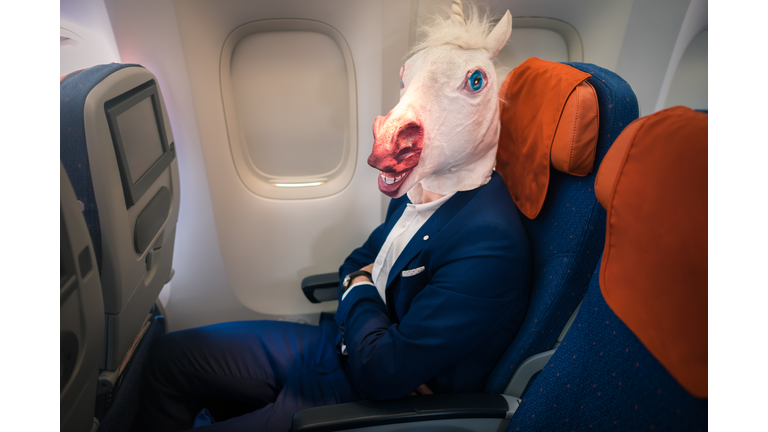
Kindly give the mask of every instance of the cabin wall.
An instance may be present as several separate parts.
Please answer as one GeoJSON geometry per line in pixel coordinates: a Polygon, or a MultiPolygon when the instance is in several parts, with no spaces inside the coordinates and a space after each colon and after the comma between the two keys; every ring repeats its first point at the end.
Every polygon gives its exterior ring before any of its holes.
{"type": "Polygon", "coordinates": [[[335,302],[312,306],[299,291],[300,279],[311,274],[335,271],[351,249],[360,245],[381,219],[385,202],[376,189],[376,173],[365,162],[372,146],[369,120],[388,111],[381,99],[385,93],[393,106],[399,96],[398,73],[407,49],[411,1],[389,2],[386,9],[383,2],[288,2],[280,5],[252,2],[105,1],[123,61],[144,64],[158,76],[177,140],[181,182],[181,207],[174,264],[175,276],[160,298],[165,302],[171,330],[212,323],[243,319],[285,319],[312,323],[320,310],[335,310],[335,302]],[[296,201],[267,200],[245,189],[233,167],[225,130],[221,129],[222,114],[218,75],[218,61],[223,39],[240,24],[261,19],[285,17],[315,19],[332,25],[345,36],[354,56],[358,94],[358,160],[354,179],[346,189],[333,197],[296,201]],[[383,69],[393,74],[394,78],[382,81],[383,69]],[[383,26],[383,13],[389,18],[383,26]]]}
{"type": "Polygon", "coordinates": [[[103,0],[60,0],[60,25],[62,38],[60,42],[60,77],[73,71],[89,67],[93,65],[121,61],[118,49],[109,18],[103,0]]]}
{"type": "Polygon", "coordinates": [[[174,330],[208,323],[252,318],[251,311],[242,305],[233,294],[226,275],[213,213],[213,207],[195,113],[193,97],[187,74],[174,6],[171,1],[142,0],[121,1],[107,0],[106,5],[123,62],[138,63],[150,69],[157,77],[163,94],[176,141],[177,156],[179,161],[181,199],[174,254],[174,277],[161,293],[160,298],[166,308],[169,329],[174,330]]]}
{"type": "MultiPolygon", "coordinates": [[[[592,63],[615,72],[630,83],[637,96],[641,117],[664,107],[656,104],[662,93],[662,85],[665,81],[671,61],[678,62],[679,56],[674,60],[673,55],[685,16],[697,11],[689,11],[690,0],[613,0],[609,2],[601,0],[584,0],[569,2],[558,0],[477,0],[481,11],[487,10],[498,17],[508,9],[514,17],[535,16],[559,19],[571,25],[579,32],[584,48],[584,62],[592,63]]],[[[418,4],[418,20],[424,20],[450,6],[451,2],[444,0],[420,0],[418,4]]],[[[662,96],[668,92],[669,83],[662,96]]],[[[513,17],[513,35],[515,30],[513,17]]]]}
{"type": "MultiPolygon", "coordinates": [[[[380,221],[381,199],[376,187],[377,172],[366,165],[373,143],[370,125],[381,109],[382,2],[316,1],[298,1],[270,3],[227,1],[214,3],[203,1],[179,1],[175,3],[187,68],[193,88],[200,136],[208,170],[216,223],[228,278],[237,299],[262,317],[312,322],[312,313],[335,310],[335,302],[311,305],[301,293],[299,286],[302,278],[319,273],[336,272],[341,262],[352,249],[361,245],[380,221]],[[261,197],[246,189],[234,169],[221,103],[219,60],[223,43],[232,30],[248,22],[287,17],[325,22],[343,34],[353,56],[356,77],[358,118],[357,165],[353,180],[344,190],[332,196],[306,200],[274,200],[261,197]]],[[[276,77],[291,77],[290,71],[275,70],[276,77]]],[[[290,78],[274,83],[281,86],[291,86],[290,78]]],[[[302,127],[301,119],[296,119],[296,127],[302,127]]]]}
{"type": "MultiPolygon", "coordinates": [[[[508,9],[513,17],[512,32],[515,32],[515,17],[546,17],[565,21],[576,29],[581,37],[584,48],[584,62],[593,63],[610,70],[615,70],[622,47],[623,37],[632,12],[634,0],[585,0],[573,1],[551,0],[475,0],[480,12],[488,11],[495,16],[501,16],[508,9]]],[[[418,19],[422,21],[438,13],[444,13],[445,8],[451,5],[451,1],[441,0],[420,0],[418,4],[418,19]]]]}
{"type": "Polygon", "coordinates": [[[655,112],[662,87],[681,27],[691,0],[645,0],[634,2],[628,24],[623,39],[622,48],[615,71],[630,83],[637,97],[641,117],[655,112]]]}
{"type": "MultiPolygon", "coordinates": [[[[378,114],[383,116],[396,106],[400,98],[399,72],[401,67],[408,58],[407,53],[411,46],[415,45],[417,38],[414,30],[417,17],[419,0],[398,0],[398,1],[381,2],[382,31],[381,40],[382,51],[381,56],[381,107],[378,114]]],[[[390,200],[386,195],[380,194],[381,207],[380,220],[384,221],[390,200]]],[[[369,125],[363,124],[363,128],[372,125],[372,120],[369,125]]]]}
{"type": "Polygon", "coordinates": [[[692,0],[689,6],[679,32],[655,108],[659,110],[679,104],[700,109],[708,109],[708,0],[692,0]]]}
{"type": "MultiPolygon", "coordinates": [[[[307,275],[336,271],[346,255],[365,240],[370,231],[383,219],[389,199],[376,190],[376,172],[365,163],[373,145],[371,126],[376,115],[385,115],[399,100],[399,71],[409,47],[418,41],[417,24],[450,6],[450,0],[327,1],[291,0],[272,2],[237,0],[61,0],[61,19],[97,33],[103,40],[100,58],[92,64],[114,61],[143,64],[158,77],[176,140],[181,182],[181,204],[174,259],[175,276],[161,294],[171,330],[233,320],[274,319],[314,322],[320,311],[334,311],[335,302],[312,306],[302,295],[298,284],[307,275]],[[262,198],[249,191],[237,175],[229,144],[222,102],[219,63],[223,43],[232,30],[245,23],[272,18],[300,18],[321,21],[339,30],[350,47],[356,71],[358,129],[356,166],[352,182],[343,191],[328,197],[293,201],[262,198]]],[[[648,114],[662,106],[681,56],[701,20],[701,0],[629,0],[564,2],[560,0],[482,0],[477,3],[499,17],[508,8],[513,16],[540,16],[565,21],[577,30],[584,46],[584,61],[615,71],[631,84],[640,102],[641,114],[648,114]]]]}

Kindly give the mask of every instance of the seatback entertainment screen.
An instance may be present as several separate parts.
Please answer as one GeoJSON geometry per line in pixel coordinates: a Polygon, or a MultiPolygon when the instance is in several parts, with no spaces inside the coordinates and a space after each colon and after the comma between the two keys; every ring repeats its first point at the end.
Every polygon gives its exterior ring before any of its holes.
{"type": "Polygon", "coordinates": [[[173,143],[169,146],[165,131],[158,90],[155,81],[151,80],[105,103],[105,110],[119,166],[127,207],[133,206],[169,165],[174,155],[173,143]]]}

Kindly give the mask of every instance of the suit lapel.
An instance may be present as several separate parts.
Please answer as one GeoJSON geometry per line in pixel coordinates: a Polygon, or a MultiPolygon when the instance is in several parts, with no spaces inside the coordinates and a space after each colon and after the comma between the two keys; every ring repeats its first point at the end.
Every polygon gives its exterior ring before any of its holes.
{"type": "Polygon", "coordinates": [[[439,232],[435,216],[437,212],[430,217],[414,235],[400,254],[389,273],[386,285],[387,289],[394,279],[404,268],[425,246],[431,237],[435,236],[439,232]]]}
{"type": "MultiPolygon", "coordinates": [[[[428,219],[411,239],[399,256],[395,262],[389,273],[386,285],[387,289],[393,281],[401,272],[404,268],[440,231],[477,193],[483,186],[469,191],[458,192],[446,202],[428,219]]],[[[396,222],[402,214],[402,210],[396,220],[393,216],[396,222]]]]}

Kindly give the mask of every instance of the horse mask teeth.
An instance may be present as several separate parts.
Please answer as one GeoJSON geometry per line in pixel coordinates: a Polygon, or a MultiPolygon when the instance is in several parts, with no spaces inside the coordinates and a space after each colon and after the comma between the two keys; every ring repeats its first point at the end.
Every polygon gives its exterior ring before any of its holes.
{"type": "Polygon", "coordinates": [[[400,175],[394,178],[385,176],[383,173],[380,177],[381,177],[386,184],[393,184],[398,182],[402,179],[404,175],[400,175]]]}
{"type": "Polygon", "coordinates": [[[386,116],[377,116],[373,124],[374,144],[368,164],[382,172],[377,183],[381,192],[393,198],[401,197],[419,183],[424,189],[443,195],[458,191],[478,188],[489,180],[494,166],[498,139],[498,101],[496,91],[496,78],[493,60],[507,41],[511,32],[512,17],[508,11],[495,27],[488,33],[490,18],[480,16],[472,6],[467,17],[438,19],[435,24],[425,29],[428,38],[415,48],[416,52],[401,69],[401,100],[386,116]]]}

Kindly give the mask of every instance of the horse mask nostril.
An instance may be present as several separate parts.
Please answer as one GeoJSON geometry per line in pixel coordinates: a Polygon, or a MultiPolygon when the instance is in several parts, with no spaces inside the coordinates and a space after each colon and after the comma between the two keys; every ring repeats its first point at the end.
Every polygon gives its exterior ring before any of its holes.
{"type": "Polygon", "coordinates": [[[423,142],[423,128],[418,123],[409,123],[398,131],[395,141],[395,148],[397,149],[397,153],[395,157],[399,161],[416,152],[420,152],[423,142]]]}

